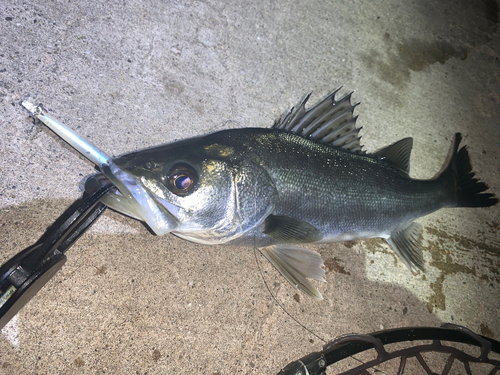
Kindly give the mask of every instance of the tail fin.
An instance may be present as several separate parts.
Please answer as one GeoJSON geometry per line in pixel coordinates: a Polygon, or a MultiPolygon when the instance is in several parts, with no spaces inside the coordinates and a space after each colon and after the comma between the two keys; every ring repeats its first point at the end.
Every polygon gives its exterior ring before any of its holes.
{"type": "Polygon", "coordinates": [[[488,189],[487,185],[475,178],[470,161],[469,155],[465,146],[459,149],[460,142],[462,139],[461,133],[456,133],[455,138],[452,157],[442,176],[452,179],[454,187],[456,207],[487,207],[495,204],[499,201],[492,193],[481,193],[488,189]]]}

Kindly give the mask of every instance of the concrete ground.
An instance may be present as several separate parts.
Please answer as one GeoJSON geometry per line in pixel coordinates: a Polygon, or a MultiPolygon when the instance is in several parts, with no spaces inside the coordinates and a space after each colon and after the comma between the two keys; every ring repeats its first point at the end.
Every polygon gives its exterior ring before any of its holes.
{"type": "MultiPolygon", "coordinates": [[[[408,136],[414,137],[411,176],[430,179],[443,164],[455,132],[463,133],[476,173],[500,196],[500,41],[497,0],[419,1],[209,1],[21,1],[5,0],[0,3],[0,217],[1,263],[36,241],[48,227],[81,194],[79,183],[94,167],[43,127],[35,126],[19,102],[24,99],[43,104],[50,113],[112,155],[222,129],[245,127],[265,127],[308,92],[314,90],[312,102],[343,83],[346,91],[354,90],[365,149],[371,151],[408,136]]],[[[315,246],[325,259],[327,283],[319,286],[325,301],[314,301],[293,289],[261,256],[255,256],[253,249],[195,245],[172,236],[154,237],[142,224],[109,210],[69,251],[66,265],[2,332],[0,339],[0,374],[275,374],[289,362],[321,348],[324,342],[294,322],[273,300],[258,269],[257,258],[270,289],[289,314],[326,341],[341,334],[410,326],[438,326],[445,321],[460,324],[489,337],[500,339],[500,238],[500,205],[487,209],[446,209],[423,218],[426,272],[413,276],[383,242],[374,240],[315,246]]]]}

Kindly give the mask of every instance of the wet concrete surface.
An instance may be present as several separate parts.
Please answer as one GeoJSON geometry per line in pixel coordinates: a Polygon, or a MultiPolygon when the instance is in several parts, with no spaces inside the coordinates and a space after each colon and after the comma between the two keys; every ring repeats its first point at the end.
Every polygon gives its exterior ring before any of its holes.
{"type": "MultiPolygon", "coordinates": [[[[39,1],[24,3],[6,0],[0,6],[0,125],[0,229],[2,263],[36,241],[70,204],[81,196],[79,183],[94,167],[43,127],[34,124],[20,104],[23,99],[42,104],[54,116],[112,156],[221,129],[268,126],[307,92],[314,91],[311,103],[343,83],[345,93],[354,90],[365,149],[371,152],[409,135],[414,138],[410,175],[429,179],[438,172],[445,159],[455,132],[462,132],[476,173],[500,196],[500,40],[497,1],[424,1],[412,3],[367,1],[216,2],[212,1],[129,2],[39,1]]],[[[445,209],[418,221],[423,224],[426,271],[413,277],[384,242],[372,240],[314,246],[325,261],[327,283],[318,285],[325,299],[317,302],[294,290],[254,249],[197,245],[171,236],[155,237],[142,224],[109,210],[69,251],[66,265],[2,332],[0,339],[0,374],[275,374],[289,362],[321,348],[324,342],[342,334],[411,326],[438,326],[444,322],[458,323],[486,336],[499,339],[500,208],[496,206],[488,209],[445,209]],[[287,312],[314,333],[306,331],[273,300],[270,290],[287,312]]]]}

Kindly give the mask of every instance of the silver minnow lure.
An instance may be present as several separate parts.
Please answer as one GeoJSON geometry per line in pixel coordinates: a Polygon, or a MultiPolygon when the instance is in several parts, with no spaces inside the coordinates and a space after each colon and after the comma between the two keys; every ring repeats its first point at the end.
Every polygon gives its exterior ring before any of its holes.
{"type": "Polygon", "coordinates": [[[144,220],[156,234],[162,235],[171,231],[176,228],[178,224],[174,217],[161,205],[156,202],[154,198],[135,177],[125,172],[116,165],[108,155],[63,125],[57,120],[46,113],[40,106],[36,106],[27,101],[23,101],[22,105],[56,134],[75,149],[98,167],[102,172],[119,190],[122,195],[130,206],[136,213],[136,218],[144,220]]]}

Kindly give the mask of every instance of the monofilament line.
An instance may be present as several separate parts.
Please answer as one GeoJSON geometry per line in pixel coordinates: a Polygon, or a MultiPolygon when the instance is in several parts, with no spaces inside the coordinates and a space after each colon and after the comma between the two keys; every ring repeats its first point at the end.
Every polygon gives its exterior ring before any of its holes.
{"type": "Polygon", "coordinates": [[[272,298],[277,305],[293,320],[300,326],[314,336],[325,343],[326,345],[327,341],[328,340],[326,340],[308,328],[303,324],[300,322],[286,310],[284,306],[280,303],[274,295],[269,286],[264,276],[264,274],[260,263],[257,256],[257,251],[258,249],[262,256],[262,254],[258,248],[254,246],[254,253],[256,261],[263,281],[272,298]]]}

